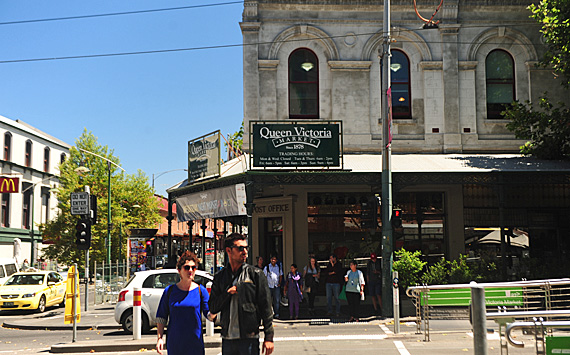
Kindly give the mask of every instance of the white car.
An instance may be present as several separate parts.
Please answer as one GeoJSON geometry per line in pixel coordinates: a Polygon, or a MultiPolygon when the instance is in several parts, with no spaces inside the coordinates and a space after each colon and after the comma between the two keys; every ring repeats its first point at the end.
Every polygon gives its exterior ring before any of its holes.
{"type": "MultiPolygon", "coordinates": [[[[177,283],[180,279],[179,272],[175,269],[159,269],[136,272],[127,283],[124,288],[120,291],[117,303],[115,307],[115,320],[122,325],[122,327],[127,333],[132,333],[133,325],[133,291],[134,287],[141,288],[141,302],[142,332],[146,333],[152,328],[156,326],[156,314],[160,300],[165,288],[170,285],[177,283]]],[[[194,281],[208,288],[208,283],[213,281],[213,276],[205,271],[197,270],[195,276],[194,281]]]]}

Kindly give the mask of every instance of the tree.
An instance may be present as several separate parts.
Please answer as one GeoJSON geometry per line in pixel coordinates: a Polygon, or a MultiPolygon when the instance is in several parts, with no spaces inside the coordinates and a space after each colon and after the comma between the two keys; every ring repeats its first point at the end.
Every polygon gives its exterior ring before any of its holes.
{"type": "Polygon", "coordinates": [[[532,13],[531,17],[538,21],[542,25],[541,32],[547,45],[547,51],[541,63],[545,67],[551,66],[558,75],[564,77],[563,86],[568,87],[570,83],[570,49],[569,45],[570,41],[570,2],[566,0],[544,0],[532,5],[528,6],[532,13]]]}
{"type": "Polygon", "coordinates": [[[228,141],[224,144],[227,146],[228,154],[228,159],[238,156],[242,154],[243,139],[244,129],[244,125],[243,120],[239,130],[228,136],[228,141]]]}
{"type": "MultiPolygon", "coordinates": [[[[90,260],[100,262],[106,261],[105,240],[107,236],[108,194],[108,167],[106,161],[98,157],[81,152],[79,148],[95,153],[119,164],[119,158],[113,155],[113,150],[99,144],[96,137],[86,130],[76,141],[76,145],[70,149],[70,157],[60,165],[60,185],[56,192],[59,212],[56,218],[39,226],[45,243],[50,243],[43,251],[46,257],[68,265],[75,262],[80,263],[84,253],[76,249],[75,240],[75,226],[79,216],[71,216],[70,199],[70,193],[84,191],[84,186],[89,186],[91,194],[97,197],[97,203],[98,223],[92,226],[92,237],[90,253],[90,260]],[[88,168],[89,172],[80,175],[75,170],[82,165],[88,168]]],[[[125,259],[126,255],[125,235],[129,228],[154,228],[161,220],[158,210],[158,202],[145,174],[139,170],[135,175],[126,174],[111,164],[111,215],[112,219],[111,242],[111,260],[125,259]]]]}
{"type": "MultiPolygon", "coordinates": [[[[538,107],[527,100],[525,103],[515,102],[501,114],[510,121],[506,127],[513,132],[517,138],[528,140],[524,145],[520,147],[522,154],[531,155],[544,159],[563,159],[570,160],[570,119],[569,110],[562,102],[555,107],[550,101],[545,93],[539,100],[538,107]]],[[[570,82],[570,46],[570,1],[564,0],[544,0],[528,6],[532,13],[531,17],[538,21],[542,26],[541,30],[548,49],[539,65],[546,67],[551,67],[560,80],[563,87],[568,89],[570,82]]]]}

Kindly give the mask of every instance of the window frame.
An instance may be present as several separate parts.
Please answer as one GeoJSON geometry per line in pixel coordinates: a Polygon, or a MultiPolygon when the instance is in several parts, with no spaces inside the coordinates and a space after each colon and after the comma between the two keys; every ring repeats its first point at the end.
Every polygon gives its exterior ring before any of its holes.
{"type": "Polygon", "coordinates": [[[31,229],[31,205],[33,196],[32,195],[32,188],[33,190],[32,184],[24,182],[22,184],[22,229],[31,229]]]}
{"type": "Polygon", "coordinates": [[[10,227],[10,193],[2,193],[1,204],[1,213],[0,217],[1,217],[0,225],[7,228],[10,227]]]}
{"type": "Polygon", "coordinates": [[[288,73],[287,72],[288,92],[288,111],[290,119],[319,119],[320,115],[320,86],[319,59],[315,52],[308,48],[302,47],[296,49],[290,53],[287,63],[287,67],[288,73]],[[292,100],[291,91],[292,85],[305,85],[309,86],[316,84],[316,100],[316,114],[291,114],[292,100]],[[291,60],[293,56],[303,51],[310,53],[314,57],[315,61],[315,65],[316,81],[295,81],[291,80],[292,66],[291,60]]]}
{"type": "Polygon", "coordinates": [[[32,158],[33,144],[31,140],[27,140],[25,143],[25,154],[24,165],[27,167],[32,167],[32,158]]]}
{"type": "MultiPolygon", "coordinates": [[[[394,103],[395,97],[393,94],[393,90],[392,88],[391,106],[392,110],[391,114],[393,119],[412,119],[412,109],[411,104],[412,100],[411,91],[411,82],[410,61],[409,56],[403,51],[399,49],[392,49],[391,51],[392,55],[391,58],[395,58],[393,54],[395,52],[401,53],[407,62],[406,68],[408,81],[394,81],[391,74],[390,85],[393,89],[394,84],[403,85],[407,85],[407,94],[408,98],[407,111],[403,113],[394,112],[394,103]]],[[[392,64],[395,62],[391,59],[390,63],[392,64]]]]}
{"type": "Polygon", "coordinates": [[[43,171],[47,173],[49,172],[50,162],[50,157],[51,151],[49,147],[45,147],[44,150],[43,169],[43,171]]]}
{"type": "Polygon", "coordinates": [[[491,51],[486,55],[485,60],[485,90],[486,94],[485,103],[486,107],[487,119],[504,119],[500,114],[504,109],[504,108],[498,111],[490,109],[490,104],[488,98],[488,90],[490,85],[499,85],[506,86],[510,84],[512,92],[512,97],[511,102],[507,103],[498,103],[501,105],[505,106],[509,105],[512,101],[516,100],[516,90],[515,61],[512,55],[508,51],[498,48],[491,51]],[[492,54],[497,52],[501,52],[507,55],[510,60],[511,64],[511,79],[501,79],[493,78],[489,79],[487,75],[488,71],[488,59],[492,54]]]}
{"type": "Polygon", "coordinates": [[[10,132],[6,132],[4,135],[4,150],[3,157],[5,161],[11,161],[11,153],[12,139],[12,135],[10,132]]]}

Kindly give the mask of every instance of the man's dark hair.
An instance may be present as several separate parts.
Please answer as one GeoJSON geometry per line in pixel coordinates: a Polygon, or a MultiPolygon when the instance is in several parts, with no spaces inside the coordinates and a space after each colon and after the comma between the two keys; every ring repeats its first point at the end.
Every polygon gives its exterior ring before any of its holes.
{"type": "Polygon", "coordinates": [[[230,248],[234,246],[236,241],[241,240],[246,240],[247,238],[246,236],[238,233],[232,233],[225,239],[224,246],[226,248],[230,248]]]}

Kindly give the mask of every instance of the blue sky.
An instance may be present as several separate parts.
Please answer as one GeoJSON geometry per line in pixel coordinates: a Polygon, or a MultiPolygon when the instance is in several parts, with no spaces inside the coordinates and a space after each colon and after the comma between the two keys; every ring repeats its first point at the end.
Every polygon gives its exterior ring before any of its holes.
{"type": "MultiPolygon", "coordinates": [[[[0,63],[0,115],[13,119],[19,119],[72,145],[85,128],[98,137],[100,144],[109,146],[120,159],[122,167],[130,174],[140,169],[149,176],[173,169],[187,168],[187,141],[219,129],[225,136],[238,130],[243,119],[242,49],[239,45],[226,48],[195,50],[150,54],[55,60],[0,63]]],[[[28,23],[6,24],[10,22],[215,4],[229,3],[233,0],[159,0],[131,0],[63,1],[1,0],[0,8],[0,62],[30,59],[177,49],[242,44],[242,38],[239,26],[243,7],[242,3],[136,14],[28,23]]],[[[166,196],[165,189],[184,179],[187,173],[182,170],[165,174],[154,181],[157,192],[166,196]]]]}

